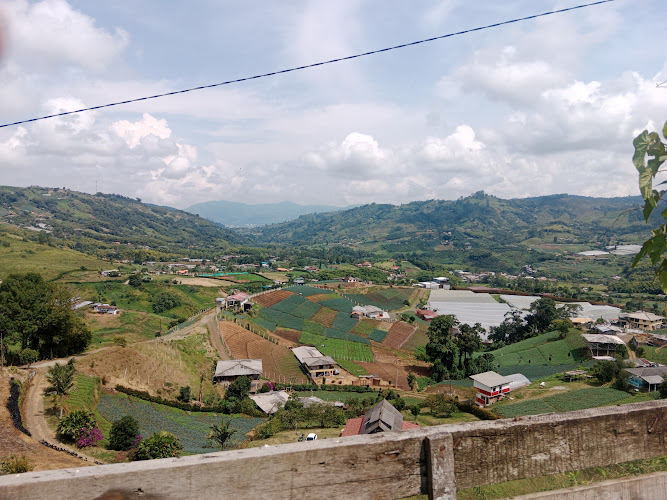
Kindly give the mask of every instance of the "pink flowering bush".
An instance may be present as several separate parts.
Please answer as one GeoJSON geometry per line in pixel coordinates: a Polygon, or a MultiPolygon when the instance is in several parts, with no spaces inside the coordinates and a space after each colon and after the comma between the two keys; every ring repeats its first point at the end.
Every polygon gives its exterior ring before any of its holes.
{"type": "Polygon", "coordinates": [[[76,443],[79,448],[84,448],[96,445],[99,441],[103,439],[102,432],[96,427],[91,428],[81,428],[77,434],[78,435],[76,443]]]}

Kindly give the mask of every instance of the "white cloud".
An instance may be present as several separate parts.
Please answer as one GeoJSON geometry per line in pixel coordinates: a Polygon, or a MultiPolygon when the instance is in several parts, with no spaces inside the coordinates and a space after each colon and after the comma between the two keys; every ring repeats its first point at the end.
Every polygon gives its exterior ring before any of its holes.
{"type": "Polygon", "coordinates": [[[132,123],[127,120],[121,120],[113,123],[112,127],[116,134],[123,138],[130,148],[134,148],[138,146],[141,140],[145,137],[152,135],[165,140],[171,136],[171,131],[168,127],[165,119],[158,120],[147,113],[144,113],[141,121],[132,123]]]}

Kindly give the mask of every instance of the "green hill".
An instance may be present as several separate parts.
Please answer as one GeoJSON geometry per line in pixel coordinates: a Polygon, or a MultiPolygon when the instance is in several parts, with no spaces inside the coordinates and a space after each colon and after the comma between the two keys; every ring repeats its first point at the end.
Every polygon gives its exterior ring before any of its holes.
{"type": "Polygon", "coordinates": [[[127,248],[182,253],[194,248],[224,248],[232,244],[244,244],[247,239],[227,229],[202,218],[180,210],[144,204],[140,201],[117,195],[100,193],[93,195],[65,189],[34,187],[24,188],[0,186],[0,229],[16,230],[27,239],[51,243],[57,240],[81,251],[93,253],[100,247],[120,250],[115,253],[126,253],[127,248]]]}
{"type": "Polygon", "coordinates": [[[641,203],[640,197],[610,198],[596,198],[566,195],[557,195],[507,200],[480,193],[454,201],[440,200],[418,201],[398,206],[387,204],[372,204],[334,213],[304,215],[295,220],[245,231],[258,235],[271,242],[298,243],[380,242],[387,250],[433,249],[441,245],[487,247],[491,241],[502,245],[564,242],[590,244],[594,242],[638,242],[645,239],[646,226],[639,211],[630,211],[641,203]]]}

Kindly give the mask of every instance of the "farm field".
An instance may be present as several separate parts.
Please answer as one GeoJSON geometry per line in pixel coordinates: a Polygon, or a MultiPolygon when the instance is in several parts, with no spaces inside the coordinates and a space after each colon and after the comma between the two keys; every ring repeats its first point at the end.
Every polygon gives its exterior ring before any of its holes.
{"type": "Polygon", "coordinates": [[[608,405],[628,397],[629,393],[606,387],[595,387],[593,388],[579,389],[565,392],[539,399],[533,399],[521,402],[501,405],[491,408],[494,412],[504,417],[509,418],[516,416],[531,415],[544,413],[574,411],[608,405]]]}
{"type": "Polygon", "coordinates": [[[266,377],[276,381],[283,380],[306,383],[307,379],[303,373],[296,358],[289,349],[281,345],[275,344],[257,335],[234,323],[225,321],[220,323],[220,330],[233,356],[238,359],[262,359],[263,370],[266,377]]]}
{"type": "Polygon", "coordinates": [[[417,329],[417,327],[401,321],[392,324],[387,335],[382,342],[385,345],[396,348],[400,348],[407,342],[417,329]]]}
{"type": "Polygon", "coordinates": [[[494,355],[494,361],[502,367],[508,366],[535,365],[557,365],[574,364],[584,359],[584,341],[579,333],[570,333],[566,338],[561,340],[558,332],[550,332],[489,352],[494,355]]]}
{"type": "Polygon", "coordinates": [[[324,355],[328,355],[336,360],[349,361],[373,361],[373,354],[368,344],[356,342],[347,341],[343,339],[329,338],[323,336],[311,334],[307,332],[303,332],[300,339],[300,344],[316,346],[324,355]]]}
{"type": "Polygon", "coordinates": [[[152,313],[140,312],[126,310],[117,315],[103,314],[88,312],[85,315],[85,320],[92,333],[92,340],[89,348],[95,348],[108,343],[112,342],[113,338],[118,335],[122,336],[129,342],[136,342],[149,339],[154,338],[156,333],[162,328],[162,333],[166,332],[169,319],[152,313]]]}
{"type": "Polygon", "coordinates": [[[264,307],[271,307],[276,304],[293,294],[292,292],[282,289],[284,290],[278,290],[259,295],[253,298],[252,301],[257,303],[264,307]]]}
{"type": "Polygon", "coordinates": [[[230,440],[232,446],[236,446],[246,439],[245,435],[266,419],[238,416],[231,416],[205,412],[188,412],[175,408],[146,401],[123,394],[104,394],[101,398],[96,410],[110,423],[126,415],[132,415],[139,424],[141,435],[146,437],[155,432],[165,430],[171,432],[176,435],[183,446],[185,454],[208,453],[217,450],[206,446],[207,442],[206,438],[211,425],[230,420],[230,427],[237,431],[230,440]]]}
{"type": "Polygon", "coordinates": [[[329,290],[313,287],[306,285],[299,285],[293,286],[286,287],[283,289],[291,292],[300,294],[306,297],[314,296],[323,294],[327,294],[334,293],[329,290]]]}

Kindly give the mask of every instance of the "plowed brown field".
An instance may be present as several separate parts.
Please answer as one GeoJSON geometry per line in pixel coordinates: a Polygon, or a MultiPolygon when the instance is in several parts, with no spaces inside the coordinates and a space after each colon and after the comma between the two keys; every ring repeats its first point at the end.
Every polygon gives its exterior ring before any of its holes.
{"type": "Polygon", "coordinates": [[[286,341],[293,346],[298,346],[299,341],[301,333],[300,331],[294,330],[281,329],[277,329],[273,334],[281,339],[286,341]]]}
{"type": "Polygon", "coordinates": [[[292,380],[296,383],[306,383],[307,379],[303,373],[296,358],[288,348],[271,342],[259,336],[232,322],[221,322],[220,327],[223,336],[233,356],[243,359],[262,359],[264,376],[274,381],[288,382],[292,380]]]}
{"type": "Polygon", "coordinates": [[[404,322],[400,321],[393,324],[389,330],[388,334],[383,341],[382,344],[390,347],[399,348],[413,335],[416,330],[416,327],[404,322]]]}
{"type": "Polygon", "coordinates": [[[259,304],[264,307],[271,307],[280,302],[294,293],[286,290],[277,290],[268,293],[257,296],[251,299],[251,301],[259,304]]]}
{"type": "Polygon", "coordinates": [[[332,324],[337,314],[337,311],[325,307],[321,307],[317,312],[310,320],[321,324],[327,327],[331,327],[332,324]]]}

